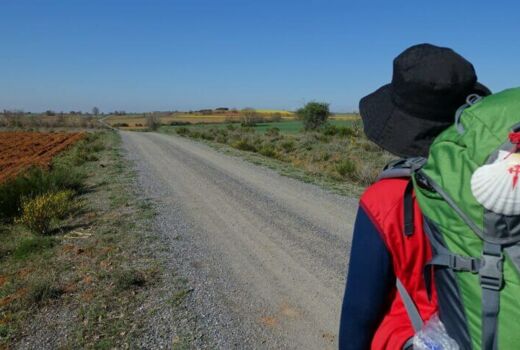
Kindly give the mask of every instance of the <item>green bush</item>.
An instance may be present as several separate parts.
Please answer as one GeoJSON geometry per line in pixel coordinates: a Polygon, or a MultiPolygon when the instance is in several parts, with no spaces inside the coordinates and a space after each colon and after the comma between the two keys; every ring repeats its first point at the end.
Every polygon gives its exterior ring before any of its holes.
{"type": "Polygon", "coordinates": [[[51,228],[53,221],[64,218],[68,214],[74,209],[74,204],[72,200],[73,192],[69,190],[53,193],[49,193],[40,195],[33,198],[27,198],[22,200],[22,214],[17,222],[24,225],[32,231],[38,234],[44,235],[49,233],[51,228]]]}
{"type": "Polygon", "coordinates": [[[271,137],[278,137],[280,134],[280,129],[276,127],[273,127],[266,130],[265,135],[271,137]]]}
{"type": "Polygon", "coordinates": [[[350,127],[347,126],[337,127],[337,134],[342,137],[357,136],[356,131],[356,130],[350,127]]]}
{"type": "Polygon", "coordinates": [[[283,141],[280,145],[283,150],[288,153],[294,151],[296,147],[295,146],[295,142],[292,140],[285,140],[287,141],[283,141]]]}
{"type": "Polygon", "coordinates": [[[256,152],[257,150],[255,146],[250,143],[249,143],[247,139],[241,139],[237,141],[233,143],[232,142],[232,147],[233,147],[240,150],[247,151],[256,152]]]}
{"type": "Polygon", "coordinates": [[[324,135],[331,136],[338,134],[338,127],[334,126],[336,125],[327,124],[321,130],[324,135]]]}
{"type": "Polygon", "coordinates": [[[213,141],[215,139],[215,135],[210,131],[204,131],[206,132],[202,132],[200,138],[201,138],[205,140],[213,141]]]}
{"type": "Polygon", "coordinates": [[[264,145],[259,149],[259,153],[264,156],[268,157],[275,158],[277,155],[276,151],[273,145],[267,144],[269,145],[264,145]]]}
{"type": "Polygon", "coordinates": [[[35,167],[30,169],[23,174],[0,185],[0,221],[9,221],[20,214],[22,198],[30,198],[50,192],[57,192],[61,190],[71,190],[79,193],[83,188],[83,183],[86,175],[64,162],[55,165],[50,171],[35,167]]]}
{"type": "Polygon", "coordinates": [[[190,132],[190,129],[186,127],[183,126],[176,129],[176,133],[181,136],[189,136],[190,132]]]}
{"type": "Polygon", "coordinates": [[[311,102],[306,104],[303,108],[300,108],[297,112],[298,117],[303,121],[304,126],[305,130],[312,130],[317,129],[324,124],[325,124],[330,114],[329,107],[328,103],[311,102]]]}

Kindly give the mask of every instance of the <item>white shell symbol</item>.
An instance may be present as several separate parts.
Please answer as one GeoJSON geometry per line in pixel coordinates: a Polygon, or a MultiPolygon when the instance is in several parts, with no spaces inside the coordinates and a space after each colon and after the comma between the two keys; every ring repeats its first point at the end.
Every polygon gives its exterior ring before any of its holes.
{"type": "Polygon", "coordinates": [[[494,163],[482,166],[477,169],[472,176],[471,181],[471,190],[477,201],[487,209],[496,213],[506,215],[520,215],[520,154],[517,153],[511,154],[509,152],[501,151],[498,158],[494,163]]]}

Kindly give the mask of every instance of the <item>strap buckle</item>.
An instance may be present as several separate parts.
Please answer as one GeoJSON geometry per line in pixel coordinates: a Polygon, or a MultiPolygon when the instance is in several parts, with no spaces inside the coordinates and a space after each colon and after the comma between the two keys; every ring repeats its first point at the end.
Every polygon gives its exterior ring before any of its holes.
{"type": "Polygon", "coordinates": [[[480,284],[483,288],[499,291],[503,285],[503,264],[504,256],[502,252],[500,255],[495,255],[483,253],[482,257],[480,261],[480,267],[478,271],[479,272],[480,284]]]}
{"type": "Polygon", "coordinates": [[[463,271],[468,272],[475,273],[479,272],[479,268],[481,263],[480,259],[474,258],[468,258],[453,254],[454,255],[449,255],[450,268],[455,271],[463,271]]]}

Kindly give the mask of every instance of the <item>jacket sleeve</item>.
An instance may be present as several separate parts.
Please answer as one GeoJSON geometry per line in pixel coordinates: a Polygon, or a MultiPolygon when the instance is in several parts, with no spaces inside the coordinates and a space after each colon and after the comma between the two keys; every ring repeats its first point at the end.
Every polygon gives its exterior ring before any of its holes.
{"type": "Polygon", "coordinates": [[[341,315],[339,338],[339,350],[362,350],[369,349],[374,335],[390,304],[390,296],[395,285],[395,276],[393,271],[391,257],[381,236],[364,209],[360,208],[358,212],[354,229],[347,281],[341,315]]]}

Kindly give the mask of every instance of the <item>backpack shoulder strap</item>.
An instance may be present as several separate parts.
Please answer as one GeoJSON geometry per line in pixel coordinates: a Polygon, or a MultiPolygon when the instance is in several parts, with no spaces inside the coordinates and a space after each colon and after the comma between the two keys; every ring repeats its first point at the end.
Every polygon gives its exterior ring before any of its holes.
{"type": "Polygon", "coordinates": [[[403,233],[407,236],[411,236],[414,232],[414,212],[413,189],[413,184],[412,177],[416,171],[418,171],[425,163],[427,159],[420,157],[415,158],[399,159],[386,165],[383,171],[379,176],[377,180],[392,178],[410,178],[409,182],[405,189],[403,196],[404,206],[404,221],[403,233]]]}
{"type": "Polygon", "coordinates": [[[404,177],[411,178],[413,174],[423,166],[426,162],[426,158],[418,157],[413,158],[399,159],[387,164],[377,179],[378,180],[389,178],[395,178],[404,177]]]}
{"type": "Polygon", "coordinates": [[[396,286],[407,313],[410,320],[415,333],[419,332],[423,326],[423,321],[417,308],[410,295],[399,278],[396,278],[396,286]]]}

